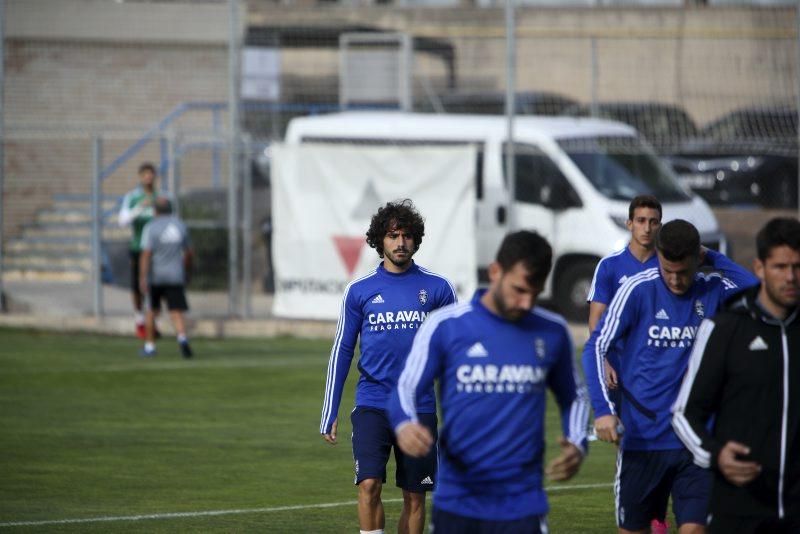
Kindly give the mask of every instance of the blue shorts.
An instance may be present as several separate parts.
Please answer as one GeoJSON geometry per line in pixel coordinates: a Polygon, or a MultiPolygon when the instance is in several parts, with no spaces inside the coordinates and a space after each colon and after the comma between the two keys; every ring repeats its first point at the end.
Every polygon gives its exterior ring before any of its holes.
{"type": "MultiPolygon", "coordinates": [[[[423,459],[406,456],[397,446],[396,439],[385,411],[370,407],[356,407],[351,414],[353,451],[356,485],[366,479],[380,479],[386,483],[386,466],[393,447],[396,466],[396,485],[404,490],[416,493],[423,493],[433,490],[436,478],[437,464],[437,446],[432,447],[430,452],[423,459]]],[[[419,422],[430,429],[434,438],[438,440],[437,428],[438,424],[436,414],[418,414],[419,422]]]]}
{"type": "Polygon", "coordinates": [[[530,516],[514,520],[499,521],[478,519],[459,515],[445,511],[433,506],[430,531],[436,534],[548,534],[546,516],[530,516]]]}
{"type": "Polygon", "coordinates": [[[657,451],[623,450],[618,453],[616,482],[615,486],[617,518],[618,526],[627,530],[639,530],[648,528],[652,519],[657,518],[663,520],[666,514],[668,501],[671,494],[673,502],[673,510],[678,526],[688,523],[706,524],[712,480],[711,472],[695,465],[691,454],[685,449],[657,451]]]}

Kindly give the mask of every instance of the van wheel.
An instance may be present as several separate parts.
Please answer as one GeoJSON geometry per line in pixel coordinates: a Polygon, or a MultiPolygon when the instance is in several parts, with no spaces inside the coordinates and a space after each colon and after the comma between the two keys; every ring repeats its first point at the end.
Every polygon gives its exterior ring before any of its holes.
{"type": "Polygon", "coordinates": [[[588,305],[586,301],[594,273],[596,262],[588,261],[581,261],[567,266],[557,278],[555,294],[557,306],[566,319],[573,322],[588,322],[588,305]]]}

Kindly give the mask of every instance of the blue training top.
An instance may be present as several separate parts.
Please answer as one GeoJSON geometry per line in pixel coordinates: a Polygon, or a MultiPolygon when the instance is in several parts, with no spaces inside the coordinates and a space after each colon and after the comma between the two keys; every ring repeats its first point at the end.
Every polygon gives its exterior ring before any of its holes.
{"type": "Polygon", "coordinates": [[[546,385],[553,391],[561,410],[562,431],[567,438],[585,452],[588,417],[588,401],[573,362],[574,348],[566,323],[560,316],[537,308],[517,322],[506,320],[489,311],[479,300],[484,291],[478,291],[471,302],[449,306],[434,313],[418,332],[404,369],[388,406],[392,428],[416,419],[423,400],[438,377],[443,421],[439,442],[440,460],[437,484],[433,499],[438,508],[462,516],[494,520],[510,520],[547,513],[548,505],[542,482],[546,385]]]}
{"type": "MultiPolygon", "coordinates": [[[[644,262],[639,261],[631,252],[629,246],[604,257],[597,264],[586,302],[596,302],[608,305],[624,282],[630,277],[650,268],[658,267],[657,255],[653,254],[649,259],[644,262]]],[[[606,358],[615,370],[619,370],[619,355],[620,347],[611,347],[606,354],[606,358]]]]}
{"type": "MultiPolygon", "coordinates": [[[[328,367],[320,430],[323,435],[329,433],[337,416],[344,386],[354,354],[356,343],[360,336],[360,353],[358,368],[361,375],[357,385],[355,405],[384,409],[398,377],[417,330],[431,311],[456,301],[455,290],[447,279],[415,264],[403,273],[388,272],[381,262],[376,269],[365,276],[350,283],[345,290],[328,367]]],[[[431,387],[422,400],[420,410],[426,413],[435,413],[435,395],[431,387]]]]}
{"type": "Polygon", "coordinates": [[[671,407],[677,397],[699,325],[704,318],[714,316],[724,300],[733,294],[759,282],[754,276],[718,252],[707,250],[706,257],[713,267],[726,275],[698,273],[686,294],[676,295],[670,291],[660,274],[659,268],[648,269],[628,279],[621,287],[584,347],[583,365],[595,418],[616,413],[608,394],[602,372],[602,361],[610,347],[620,343],[622,347],[619,374],[623,391],[620,418],[625,429],[622,444],[627,450],[667,450],[684,448],[671,426],[671,407]]]}

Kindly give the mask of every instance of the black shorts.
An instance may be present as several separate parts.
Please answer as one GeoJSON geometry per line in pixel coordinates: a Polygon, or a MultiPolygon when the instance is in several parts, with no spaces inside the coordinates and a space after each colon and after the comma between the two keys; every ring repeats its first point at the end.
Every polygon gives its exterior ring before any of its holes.
{"type": "Polygon", "coordinates": [[[692,455],[685,449],[646,451],[648,450],[631,450],[627,451],[623,448],[618,454],[618,468],[615,488],[617,503],[617,518],[618,526],[627,530],[641,530],[647,528],[653,518],[665,519],[669,497],[672,496],[673,510],[678,526],[687,523],[706,524],[712,479],[709,471],[694,464],[692,455]]]}
{"type": "Polygon", "coordinates": [[[184,311],[188,310],[188,305],[185,297],[184,286],[180,285],[152,285],[149,289],[149,302],[151,310],[158,311],[161,309],[161,302],[162,298],[166,301],[168,310],[173,311],[184,311]]]}
{"type": "Polygon", "coordinates": [[[431,521],[431,532],[438,534],[548,534],[548,529],[546,516],[530,516],[514,520],[486,520],[458,515],[439,509],[434,503],[431,521]]]}
{"type": "MultiPolygon", "coordinates": [[[[397,446],[396,438],[389,422],[385,411],[370,407],[356,407],[351,414],[353,455],[355,464],[355,485],[366,479],[376,478],[386,482],[386,467],[392,447],[394,450],[396,469],[396,485],[404,490],[416,493],[423,493],[433,490],[436,478],[437,465],[436,446],[423,458],[416,458],[405,455],[397,446]]],[[[433,436],[437,440],[437,419],[435,414],[418,414],[419,422],[430,429],[433,436]]]]}
{"type": "Polygon", "coordinates": [[[131,263],[131,291],[136,295],[141,295],[139,284],[140,266],[140,261],[141,251],[136,251],[130,250],[129,252],[131,263]]]}

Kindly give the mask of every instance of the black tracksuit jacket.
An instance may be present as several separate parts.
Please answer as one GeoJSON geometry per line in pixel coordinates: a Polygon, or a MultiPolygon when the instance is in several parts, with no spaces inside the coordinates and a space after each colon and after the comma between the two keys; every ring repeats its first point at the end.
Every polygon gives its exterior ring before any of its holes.
{"type": "Polygon", "coordinates": [[[673,427],[700,466],[714,469],[714,481],[711,500],[711,513],[749,517],[800,518],[800,308],[795,309],[783,323],[767,315],[754,301],[760,288],[756,287],[734,297],[724,311],[700,325],[686,376],[674,407],[673,427]],[[762,470],[758,477],[743,487],[736,487],[725,479],[716,466],[720,449],[730,440],[746,444],[752,451],[744,459],[760,462],[762,470]],[[710,430],[708,423],[714,417],[710,430]]]}

